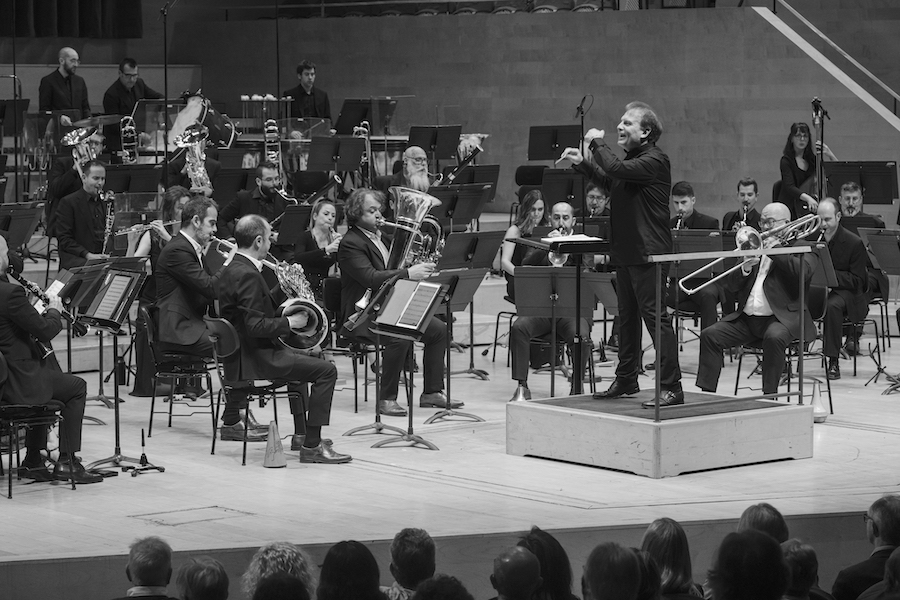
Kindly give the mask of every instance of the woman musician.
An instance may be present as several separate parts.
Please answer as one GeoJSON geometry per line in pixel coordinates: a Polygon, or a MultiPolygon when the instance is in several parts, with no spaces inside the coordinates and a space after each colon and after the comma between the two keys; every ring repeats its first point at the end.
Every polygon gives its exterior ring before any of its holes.
{"type": "Polygon", "coordinates": [[[307,230],[301,233],[294,249],[294,260],[302,266],[312,289],[316,300],[321,303],[323,299],[323,281],[336,267],[337,252],[342,236],[335,232],[336,212],[335,206],[330,200],[321,199],[312,206],[309,226],[307,230]]]}
{"type": "MultiPolygon", "coordinates": [[[[780,161],[780,167],[782,187],[777,201],[788,206],[791,212],[791,221],[808,214],[817,212],[818,200],[815,196],[816,190],[816,157],[811,140],[811,133],[808,123],[793,123],[780,161]]],[[[821,146],[823,158],[832,161],[838,160],[828,147],[817,140],[815,147],[821,146]]]]}

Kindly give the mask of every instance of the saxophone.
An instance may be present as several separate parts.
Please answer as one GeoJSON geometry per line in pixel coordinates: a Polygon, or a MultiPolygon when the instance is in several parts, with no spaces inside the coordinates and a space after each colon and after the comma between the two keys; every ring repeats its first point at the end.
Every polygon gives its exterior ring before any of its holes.
{"type": "Polygon", "coordinates": [[[175,146],[186,149],[185,157],[188,175],[193,188],[207,188],[212,189],[212,184],[205,167],[205,153],[201,146],[208,136],[208,128],[202,124],[196,123],[186,128],[174,141],[175,146]]]}
{"type": "Polygon", "coordinates": [[[137,152],[138,140],[136,126],[134,119],[130,116],[124,116],[120,121],[121,157],[124,164],[135,164],[137,161],[137,152]]]}
{"type": "Polygon", "coordinates": [[[113,228],[116,214],[115,211],[115,194],[112,190],[100,193],[100,200],[106,204],[106,214],[103,244],[101,254],[109,255],[109,242],[113,235],[113,228]]]}

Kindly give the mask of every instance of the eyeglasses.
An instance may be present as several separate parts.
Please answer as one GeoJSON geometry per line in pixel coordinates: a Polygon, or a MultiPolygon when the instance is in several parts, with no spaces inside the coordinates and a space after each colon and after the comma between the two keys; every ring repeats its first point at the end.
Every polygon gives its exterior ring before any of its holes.
{"type": "Polygon", "coordinates": [[[589,194],[585,197],[592,200],[606,200],[607,198],[606,196],[595,194],[589,194]]]}
{"type": "Polygon", "coordinates": [[[772,227],[779,223],[788,222],[788,219],[767,219],[763,220],[760,220],[760,225],[766,227],[772,227]]]}
{"type": "Polygon", "coordinates": [[[796,138],[803,139],[807,139],[810,137],[809,133],[805,132],[798,132],[794,134],[795,139],[796,138]]]}
{"type": "Polygon", "coordinates": [[[427,158],[423,157],[409,157],[408,160],[413,163],[416,164],[426,164],[427,160],[427,158]]]}
{"type": "Polygon", "coordinates": [[[869,521],[873,521],[874,523],[874,519],[867,514],[869,513],[864,513],[862,514],[863,522],[866,523],[869,521]]]}

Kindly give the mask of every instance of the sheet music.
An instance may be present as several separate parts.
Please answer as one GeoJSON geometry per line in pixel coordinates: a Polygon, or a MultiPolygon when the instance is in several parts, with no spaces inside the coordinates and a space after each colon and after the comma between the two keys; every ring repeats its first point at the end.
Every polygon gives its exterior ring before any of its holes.
{"type": "Polygon", "coordinates": [[[580,234],[574,234],[565,236],[547,237],[541,238],[541,241],[545,243],[559,242],[590,241],[603,241],[602,238],[580,234]]]}
{"type": "Polygon", "coordinates": [[[421,282],[416,288],[403,310],[400,318],[397,323],[398,326],[406,327],[416,329],[423,320],[427,311],[432,304],[441,287],[421,282]]]}
{"type": "Polygon", "coordinates": [[[99,319],[114,321],[117,308],[131,281],[131,277],[120,275],[114,275],[106,287],[102,298],[92,316],[99,319]]]}

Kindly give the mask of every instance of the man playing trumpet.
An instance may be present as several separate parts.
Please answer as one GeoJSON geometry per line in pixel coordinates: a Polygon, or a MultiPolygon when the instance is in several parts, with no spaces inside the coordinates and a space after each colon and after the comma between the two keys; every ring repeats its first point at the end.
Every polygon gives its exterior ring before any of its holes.
{"type": "MultiPolygon", "coordinates": [[[[700,337],[700,356],[696,385],[704,391],[715,393],[723,363],[723,350],[737,345],[761,342],[763,350],[762,373],[764,394],[776,394],[785,361],[785,350],[790,343],[800,337],[801,319],[804,319],[804,340],[810,341],[816,338],[815,326],[807,309],[800,306],[798,280],[801,261],[806,261],[804,286],[809,286],[816,263],[813,253],[799,255],[778,255],[750,259],[724,279],[725,288],[735,291],[740,308],[702,331],[700,337]]],[[[763,233],[790,222],[790,210],[785,204],[771,203],[763,209],[760,222],[763,233]]],[[[781,239],[775,236],[765,237],[764,247],[770,248],[782,245],[781,239]]]]}

